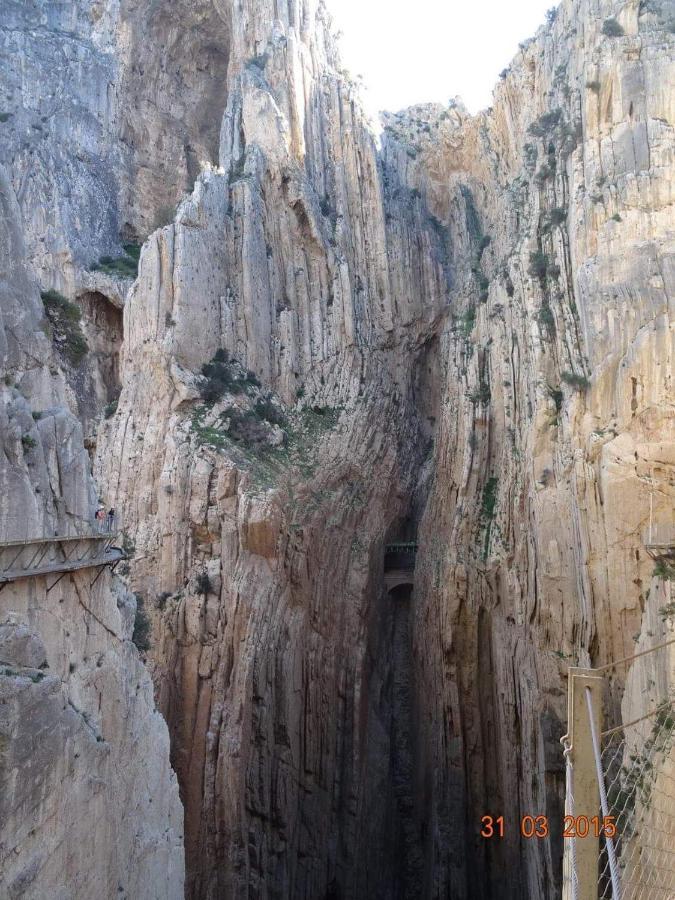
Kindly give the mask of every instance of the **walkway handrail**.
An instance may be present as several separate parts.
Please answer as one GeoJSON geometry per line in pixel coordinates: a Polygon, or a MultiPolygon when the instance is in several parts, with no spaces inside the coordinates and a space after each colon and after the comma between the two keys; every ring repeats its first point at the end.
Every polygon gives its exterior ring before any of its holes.
{"type": "Polygon", "coordinates": [[[0,549],[4,548],[45,544],[59,543],[71,541],[84,541],[88,540],[97,541],[109,540],[117,536],[117,532],[102,532],[97,531],[92,533],[86,534],[56,535],[52,537],[40,537],[6,541],[0,541],[0,549]]]}
{"type": "Polygon", "coordinates": [[[643,534],[643,542],[646,547],[659,548],[675,548],[675,523],[653,523],[647,528],[643,534]]]}
{"type": "Polygon", "coordinates": [[[42,544],[48,544],[59,543],[67,541],[106,540],[117,537],[121,532],[120,522],[117,514],[111,517],[107,513],[103,519],[93,519],[91,530],[82,533],[66,534],[60,534],[56,533],[52,536],[39,535],[39,536],[0,541],[0,548],[15,547],[42,544]]]}

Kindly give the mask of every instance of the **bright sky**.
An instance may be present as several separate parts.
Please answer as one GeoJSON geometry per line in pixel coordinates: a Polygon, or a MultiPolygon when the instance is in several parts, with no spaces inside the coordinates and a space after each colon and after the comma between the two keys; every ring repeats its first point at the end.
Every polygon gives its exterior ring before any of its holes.
{"type": "Polygon", "coordinates": [[[532,36],[544,20],[546,10],[557,4],[554,0],[406,0],[326,0],[338,28],[343,31],[342,50],[345,65],[353,75],[362,75],[366,89],[366,106],[372,111],[386,109],[394,112],[418,102],[447,102],[452,96],[461,96],[469,110],[474,113],[490,105],[492,91],[501,70],[507,66],[517,51],[519,43],[532,36]]]}

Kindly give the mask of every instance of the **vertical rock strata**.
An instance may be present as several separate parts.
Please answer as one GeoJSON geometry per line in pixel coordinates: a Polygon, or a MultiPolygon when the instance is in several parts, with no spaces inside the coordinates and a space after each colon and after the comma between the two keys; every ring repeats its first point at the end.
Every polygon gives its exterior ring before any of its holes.
{"type": "MultiPolygon", "coordinates": [[[[442,241],[420,203],[410,205],[410,190],[392,169],[384,182],[374,143],[351,85],[334,70],[322,11],[290,8],[285,19],[241,47],[242,35],[232,37],[242,56],[232,68],[221,138],[221,168],[204,173],[172,225],[153,235],[143,250],[139,275],[125,310],[123,389],[116,415],[99,434],[99,475],[120,507],[140,558],[132,567],[132,582],[156,608],[152,659],[160,700],[172,732],[172,760],[183,788],[190,892],[195,896],[321,896],[331,891],[356,896],[390,896],[395,881],[387,817],[377,798],[389,781],[390,708],[372,711],[371,668],[385,683],[393,674],[378,659],[378,622],[387,623],[380,573],[385,537],[410,511],[429,448],[429,422],[418,414],[414,373],[429,354],[447,299],[449,282],[442,241]],[[237,444],[200,404],[195,374],[223,348],[287,403],[287,446],[274,450],[237,444]],[[381,755],[372,752],[371,735],[382,730],[381,755]]],[[[225,422],[252,402],[240,391],[223,411],[225,422]]],[[[260,393],[249,376],[249,395],[260,393]]]]}
{"type": "MultiPolygon", "coordinates": [[[[641,648],[666,627],[657,612],[670,601],[670,585],[654,578],[642,539],[651,500],[657,521],[672,521],[675,450],[673,407],[673,27],[666,1],[566,0],[502,75],[491,110],[470,118],[460,104],[422,106],[387,117],[378,147],[335,50],[331,22],[318,2],[86,3],[82,0],[30,27],[23,4],[6,3],[12,19],[0,35],[19,56],[8,68],[6,95],[18,99],[0,143],[9,161],[14,250],[23,241],[43,289],[56,288],[81,305],[96,361],[66,382],[41,331],[38,292],[21,266],[9,268],[0,345],[22,394],[7,385],[1,434],[9,460],[0,477],[44,531],[88,518],[92,499],[79,425],[62,407],[67,398],[90,433],[112,379],[122,385],[116,412],[98,426],[96,474],[108,502],[120,509],[132,558],[127,579],[153,619],[149,658],[184,807],[188,897],[548,898],[559,895],[561,839],[522,841],[520,816],[543,813],[560,822],[564,788],[559,739],[565,728],[566,666],[600,664],[641,648]],[[44,112],[46,89],[18,63],[44,55],[51,66],[57,41],[65,49],[67,102],[44,112]],[[419,544],[414,585],[387,592],[383,575],[386,544],[416,538],[419,544]],[[149,233],[134,282],[87,270],[97,258],[149,233]],[[507,817],[507,837],[495,844],[479,840],[477,822],[487,812],[507,817]],[[20,138],[31,117],[50,131],[38,149],[20,138]],[[21,458],[23,430],[35,437],[44,468],[21,458]],[[25,363],[25,322],[47,366],[25,363]],[[118,313],[96,311],[100,303],[123,309],[124,344],[118,348],[118,313]],[[52,127],[67,136],[62,164],[52,127]],[[60,407],[34,422],[25,397],[40,411],[60,407]],[[624,34],[603,33],[611,16],[624,34]],[[32,184],[34,169],[51,184],[32,184]]],[[[0,640],[23,650],[21,689],[8,692],[8,735],[21,728],[16,705],[24,694],[54,727],[58,765],[45,771],[47,817],[72,753],[93,773],[83,796],[87,808],[129,799],[151,852],[128,850],[129,897],[161,868],[156,896],[179,896],[179,821],[161,731],[129,636],[130,597],[106,576],[89,601],[79,575],[68,593],[18,592],[0,626],[0,640]],[[109,734],[130,740],[129,782],[112,802],[108,767],[123,749],[109,734]],[[117,678],[124,709],[95,705],[117,678]],[[30,679],[43,651],[60,678],[30,679]],[[79,615],[88,636],[61,631],[79,615]],[[42,619],[62,597],[57,625],[42,619]]],[[[12,885],[43,871],[28,833],[13,859],[12,885]]],[[[110,880],[119,872],[104,851],[140,832],[130,822],[94,852],[110,880]]],[[[15,503],[2,507],[2,526],[10,536],[25,523],[15,503]]]]}
{"type": "MultiPolygon", "coordinates": [[[[92,897],[181,898],[184,892],[183,818],[175,775],[170,768],[167,728],[154,703],[151,681],[131,640],[136,606],[134,596],[108,571],[85,569],[59,579],[59,572],[2,585],[0,608],[0,896],[10,898],[92,897]]],[[[27,269],[18,203],[4,170],[0,167],[0,257],[3,266],[0,299],[0,542],[90,533],[96,497],[80,423],[67,409],[65,381],[41,326],[45,317],[37,286],[27,269]]],[[[13,556],[3,550],[3,565],[13,556]]]]}
{"type": "Polygon", "coordinates": [[[218,169],[203,174],[172,225],[151,237],[125,315],[124,387],[118,414],[104,431],[100,478],[114,489],[142,555],[132,570],[134,585],[157,599],[153,664],[185,804],[192,895],[395,896],[402,865],[424,873],[423,895],[484,896],[552,896],[560,877],[560,842],[521,844],[515,828],[496,851],[477,843],[475,823],[488,808],[503,810],[513,823],[528,812],[561,813],[565,667],[571,662],[600,662],[629,651],[646,602],[651,565],[642,548],[647,484],[654,483],[657,516],[672,506],[672,91],[672,39],[662,7],[567,2],[516,58],[487,113],[472,119],[461,110],[424,107],[388,118],[379,159],[346,76],[339,74],[321,11],[291,5],[273,21],[261,3],[232,18],[231,56],[218,169]],[[294,409],[331,408],[332,425],[302,444],[302,466],[294,455],[272,466],[230,438],[231,399],[220,417],[199,418],[198,371],[222,347],[294,409]],[[411,624],[413,684],[400,685],[401,636],[390,620],[382,584],[382,546],[409,514],[419,518],[427,493],[411,624]],[[394,785],[402,700],[412,691],[415,735],[411,802],[399,807],[394,785]],[[626,35],[613,39],[601,33],[604,19],[616,13],[626,35]]]}
{"type": "MultiPolygon", "coordinates": [[[[560,844],[520,841],[517,825],[521,815],[545,812],[558,821],[563,788],[558,739],[565,727],[565,672],[568,664],[599,665],[632,653],[647,617],[664,604],[664,584],[650,578],[654,565],[643,549],[652,496],[655,521],[672,522],[675,451],[673,406],[674,154],[673,37],[665,4],[598,4],[563,3],[552,24],[524,47],[496,90],[493,110],[454,129],[432,112],[420,135],[415,113],[390,125],[393,146],[419,144],[415,178],[440,220],[448,223],[454,247],[474,231],[472,246],[454,271],[458,288],[443,346],[449,369],[436,443],[435,476],[421,531],[415,630],[426,761],[440,774],[434,800],[435,878],[453,882],[453,868],[466,872],[488,897],[501,872],[510,871],[512,896],[550,896],[559,878],[560,844]],[[457,795],[463,796],[469,831],[485,811],[501,810],[513,824],[506,839],[497,845],[470,837],[459,860],[447,852],[464,823],[457,820],[457,795]],[[613,14],[626,32],[623,37],[606,37],[601,26],[613,14]]],[[[639,644],[649,646],[662,633],[663,623],[639,644]]]]}

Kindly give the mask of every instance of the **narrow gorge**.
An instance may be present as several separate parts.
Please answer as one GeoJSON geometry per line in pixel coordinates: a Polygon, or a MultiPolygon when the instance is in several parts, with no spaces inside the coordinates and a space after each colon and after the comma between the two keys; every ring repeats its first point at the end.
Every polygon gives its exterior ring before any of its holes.
{"type": "MultiPolygon", "coordinates": [[[[652,520],[673,526],[675,502],[675,11],[672,0],[563,0],[500,76],[490,109],[471,117],[459,100],[384,114],[378,134],[362,108],[359,85],[341,63],[335,26],[321,0],[0,0],[0,898],[404,900],[553,900],[561,895],[563,838],[556,825],[547,840],[525,840],[516,826],[497,842],[480,837],[481,816],[543,814],[563,826],[568,666],[598,667],[668,638],[675,626],[671,569],[656,571],[642,537],[652,520]]],[[[624,681],[616,676],[614,699],[620,710],[624,681]]],[[[663,677],[675,686],[675,652],[663,677]]]]}

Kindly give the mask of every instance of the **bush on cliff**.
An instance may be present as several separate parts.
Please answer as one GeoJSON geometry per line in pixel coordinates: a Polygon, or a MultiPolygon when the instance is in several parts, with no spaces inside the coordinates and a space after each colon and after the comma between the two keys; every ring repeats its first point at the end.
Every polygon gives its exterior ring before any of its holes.
{"type": "Polygon", "coordinates": [[[584,390],[590,387],[590,380],[584,376],[569,371],[565,371],[561,375],[562,380],[567,384],[579,390],[584,390]]]}
{"type": "Polygon", "coordinates": [[[535,277],[541,280],[545,279],[550,261],[547,255],[541,251],[538,251],[530,253],[529,262],[528,273],[531,277],[535,277]]]}
{"type": "Polygon", "coordinates": [[[141,245],[133,242],[123,243],[124,255],[118,257],[102,256],[99,261],[92,267],[94,271],[101,271],[114,276],[135,279],[137,276],[141,250],[141,245]]]}
{"type": "Polygon", "coordinates": [[[145,611],[144,604],[144,599],[141,594],[136,594],[136,604],[137,602],[132,641],[139,651],[146,651],[150,649],[150,633],[151,629],[149,620],[145,611]]]}
{"type": "Polygon", "coordinates": [[[79,365],[88,352],[88,346],[81,328],[81,312],[79,307],[69,301],[65,296],[54,290],[48,290],[41,293],[46,315],[51,326],[53,340],[73,366],[79,365]]]}
{"type": "Polygon", "coordinates": [[[612,17],[605,20],[602,27],[602,32],[605,36],[614,37],[624,36],[625,32],[620,23],[613,17],[612,17]]]}

